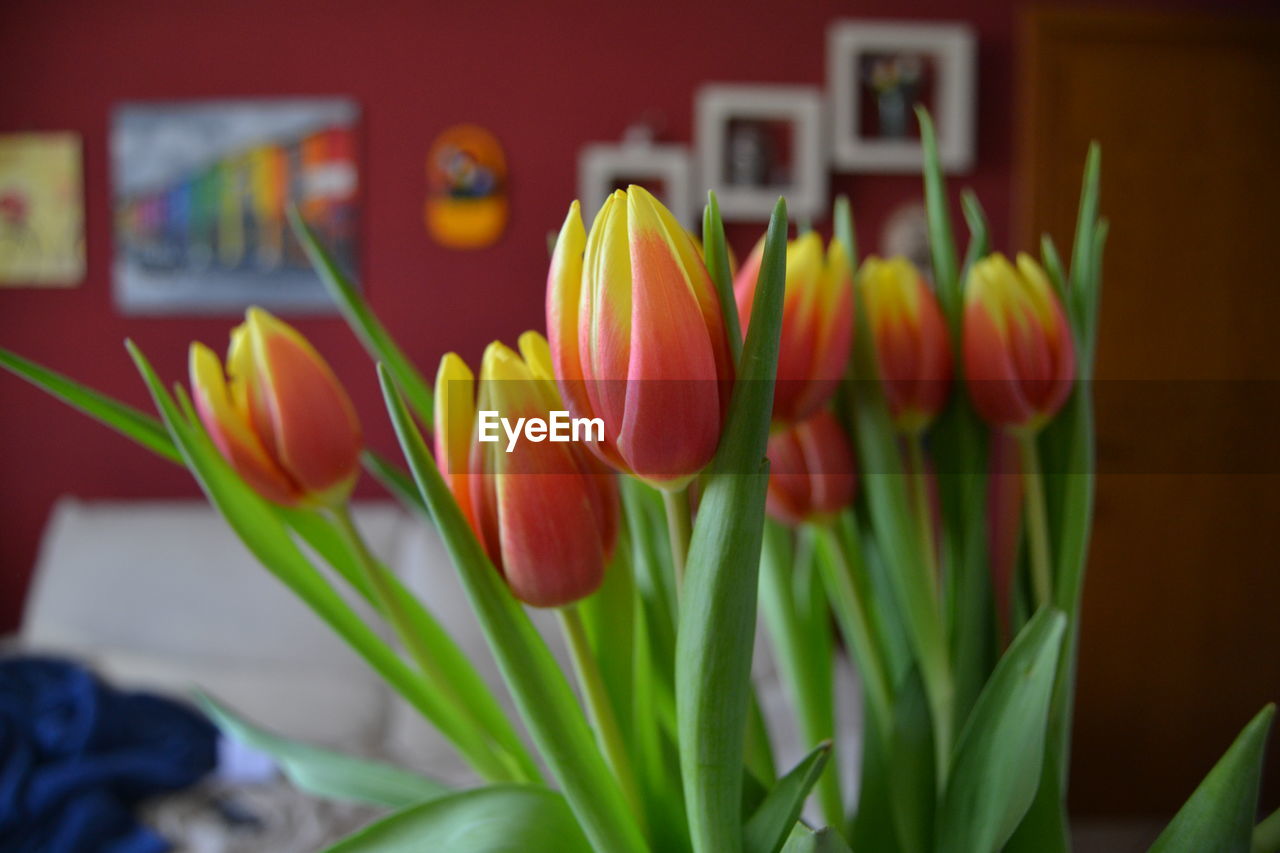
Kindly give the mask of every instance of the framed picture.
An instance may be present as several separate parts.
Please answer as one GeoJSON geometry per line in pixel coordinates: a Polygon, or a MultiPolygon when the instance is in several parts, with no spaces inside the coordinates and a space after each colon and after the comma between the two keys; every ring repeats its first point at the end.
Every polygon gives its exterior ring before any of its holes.
{"type": "Polygon", "coordinates": [[[665,204],[686,228],[695,229],[698,212],[697,201],[693,196],[692,157],[684,145],[656,144],[645,141],[625,141],[619,144],[589,144],[581,150],[578,161],[578,193],[588,225],[607,196],[615,190],[634,184],[642,186],[665,204]]]}
{"type": "Polygon", "coordinates": [[[914,106],[921,103],[931,112],[937,131],[941,164],[947,171],[963,172],[973,168],[976,105],[975,38],[971,29],[963,24],[921,24],[846,20],[833,23],[828,32],[828,90],[831,101],[833,162],[839,170],[866,172],[918,172],[923,154],[914,106]]]}
{"type": "Polygon", "coordinates": [[[353,275],[357,265],[357,104],[342,98],[128,103],[114,110],[111,133],[115,251],[113,270],[115,303],[122,312],[133,314],[238,313],[252,303],[275,311],[329,311],[336,310],[288,224],[286,211],[293,204],[345,272],[353,275]]]}
{"type": "Polygon", "coordinates": [[[798,86],[718,85],[705,86],[696,95],[696,129],[699,171],[703,183],[716,192],[724,219],[740,220],[767,220],[779,196],[785,196],[791,216],[816,219],[827,215],[827,164],[823,98],[817,88],[798,86]]]}
{"type": "Polygon", "coordinates": [[[78,135],[70,133],[22,133],[0,135],[0,286],[60,287],[77,285],[83,280],[85,265],[84,216],[81,140],[78,135]]]}

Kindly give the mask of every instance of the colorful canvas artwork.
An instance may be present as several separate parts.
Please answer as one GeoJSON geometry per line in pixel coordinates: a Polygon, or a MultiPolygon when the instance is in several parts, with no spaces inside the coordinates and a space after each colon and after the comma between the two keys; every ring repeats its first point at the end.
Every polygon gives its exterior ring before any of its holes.
{"type": "Polygon", "coordinates": [[[287,223],[287,207],[294,204],[339,264],[354,278],[357,265],[357,205],[359,184],[356,135],[359,110],[352,100],[334,98],[153,103],[130,103],[116,108],[112,130],[115,233],[114,288],[117,307],[128,314],[236,313],[252,303],[279,311],[331,310],[332,303],[287,223]]]}
{"type": "Polygon", "coordinates": [[[85,268],[84,221],[81,142],[79,136],[69,133],[23,133],[0,135],[0,286],[69,286],[81,283],[85,268]]]}

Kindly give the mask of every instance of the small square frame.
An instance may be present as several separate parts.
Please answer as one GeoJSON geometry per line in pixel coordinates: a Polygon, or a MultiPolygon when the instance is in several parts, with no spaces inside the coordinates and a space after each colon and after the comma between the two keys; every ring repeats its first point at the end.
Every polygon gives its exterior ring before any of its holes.
{"type": "Polygon", "coordinates": [[[658,197],[687,229],[695,229],[697,209],[693,193],[693,169],[692,156],[687,146],[670,144],[654,144],[647,142],[624,142],[619,144],[595,143],[584,146],[580,152],[578,162],[578,192],[588,223],[608,195],[617,177],[655,178],[663,182],[666,192],[658,197]]]}
{"type": "Polygon", "coordinates": [[[958,23],[919,23],[852,20],[840,20],[829,26],[827,60],[828,90],[831,101],[832,161],[840,171],[893,173],[918,172],[923,160],[923,147],[918,139],[873,139],[861,133],[858,124],[864,91],[859,79],[859,58],[868,53],[924,52],[936,58],[939,79],[933,118],[938,132],[939,159],[947,172],[967,172],[973,167],[976,99],[976,40],[971,27],[958,23]]]}
{"type": "Polygon", "coordinates": [[[790,217],[821,219],[827,214],[828,186],[825,104],[821,91],[817,87],[734,84],[712,84],[699,89],[696,100],[696,143],[700,175],[708,188],[716,193],[723,217],[727,220],[768,220],[780,194],[786,197],[790,217]],[[793,125],[791,154],[794,172],[789,183],[779,185],[745,186],[729,183],[725,177],[729,122],[734,119],[752,119],[789,122],[793,125]]]}

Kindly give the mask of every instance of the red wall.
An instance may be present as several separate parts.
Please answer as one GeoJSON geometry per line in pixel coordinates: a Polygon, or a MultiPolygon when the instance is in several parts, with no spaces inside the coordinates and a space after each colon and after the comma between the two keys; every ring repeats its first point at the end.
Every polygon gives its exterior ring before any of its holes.
{"type": "MultiPolygon", "coordinates": [[[[351,94],[363,106],[363,281],[376,310],[427,373],[450,348],[474,359],[487,341],[541,326],[547,231],[558,226],[575,189],[576,149],[586,141],[616,139],[628,123],[654,110],[666,118],[666,138],[689,140],[694,90],[704,80],[823,83],[826,24],[836,16],[969,18],[980,38],[978,168],[967,180],[985,201],[998,242],[1009,232],[1014,6],[1012,0],[813,2],[618,3],[323,2],[226,2],[5,0],[0,13],[0,130],[73,130],[84,136],[88,274],[82,287],[64,291],[0,290],[0,343],[140,406],[149,402],[120,344],[127,335],[139,343],[168,381],[183,378],[187,343],[195,337],[222,348],[231,319],[126,319],[111,304],[107,133],[110,107],[120,99],[311,94],[351,94]],[[462,120],[485,124],[502,139],[509,157],[512,215],[509,230],[498,247],[468,254],[432,244],[421,225],[425,152],[438,130],[462,120]]],[[[188,474],[142,451],[7,374],[0,375],[0,631],[16,625],[43,524],[53,501],[64,492],[90,498],[188,497],[197,493],[188,474]]],[[[340,319],[298,321],[351,388],[374,446],[394,448],[368,360],[340,319]]],[[[885,212],[919,194],[917,177],[840,177],[833,187],[851,195],[864,240],[873,245],[885,212]]],[[[754,228],[731,233],[741,252],[755,237],[754,228]]]]}

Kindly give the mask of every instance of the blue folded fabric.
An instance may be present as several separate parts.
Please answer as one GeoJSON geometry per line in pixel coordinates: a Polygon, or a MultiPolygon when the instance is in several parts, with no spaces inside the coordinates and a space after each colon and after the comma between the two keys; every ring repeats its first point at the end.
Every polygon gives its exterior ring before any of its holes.
{"type": "Polygon", "coordinates": [[[10,853],[162,853],[171,845],[136,820],[135,807],[142,798],[191,786],[215,767],[217,754],[217,730],[201,714],[181,704],[148,693],[123,693],[108,687],[85,668],[70,662],[44,658],[23,657],[0,660],[0,850],[10,853]]]}

